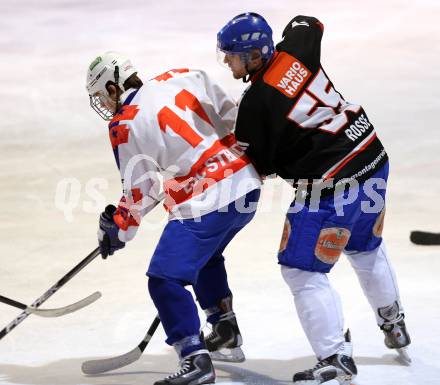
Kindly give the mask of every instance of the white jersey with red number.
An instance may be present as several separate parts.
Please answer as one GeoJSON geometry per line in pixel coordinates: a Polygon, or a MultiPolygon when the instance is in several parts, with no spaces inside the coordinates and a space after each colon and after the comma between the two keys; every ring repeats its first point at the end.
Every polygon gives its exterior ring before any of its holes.
{"type": "Polygon", "coordinates": [[[129,90],[122,97],[125,103],[109,124],[109,133],[117,164],[120,170],[124,188],[124,193],[114,218],[120,228],[119,237],[123,242],[133,238],[139,225],[141,217],[151,210],[152,204],[157,200],[160,187],[158,173],[162,174],[165,197],[164,206],[170,214],[170,219],[181,219],[196,218],[225,206],[252,190],[260,187],[261,181],[259,176],[232,134],[237,110],[236,105],[217,84],[213,83],[203,71],[182,69],[170,71],[147,82],[138,90],[129,90]]]}

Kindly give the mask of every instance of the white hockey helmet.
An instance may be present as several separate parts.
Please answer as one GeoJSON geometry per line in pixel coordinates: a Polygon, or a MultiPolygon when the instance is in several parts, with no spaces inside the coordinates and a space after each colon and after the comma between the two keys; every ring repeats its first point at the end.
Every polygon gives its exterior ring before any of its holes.
{"type": "Polygon", "coordinates": [[[87,72],[86,88],[89,94],[91,107],[105,120],[111,120],[117,111],[113,111],[108,107],[115,105],[114,110],[117,108],[117,103],[110,99],[110,96],[106,88],[107,82],[112,82],[118,85],[122,92],[126,91],[124,87],[125,81],[131,76],[137,72],[129,59],[120,53],[109,51],[97,57],[90,65],[87,72]]]}

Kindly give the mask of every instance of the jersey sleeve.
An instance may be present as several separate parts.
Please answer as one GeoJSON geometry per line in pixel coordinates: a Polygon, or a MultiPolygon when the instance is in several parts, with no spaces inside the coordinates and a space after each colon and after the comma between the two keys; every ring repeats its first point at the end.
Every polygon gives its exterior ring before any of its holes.
{"type": "Polygon", "coordinates": [[[132,122],[125,122],[117,126],[123,127],[127,134],[127,139],[125,143],[120,143],[114,152],[119,167],[123,189],[123,193],[113,219],[120,229],[118,235],[121,241],[126,242],[134,238],[143,216],[153,209],[158,199],[160,188],[160,182],[158,176],[159,166],[156,161],[157,157],[153,154],[145,155],[139,147],[140,140],[133,138],[136,134],[132,122]]]}
{"type": "Polygon", "coordinates": [[[283,51],[288,53],[302,62],[307,68],[313,72],[317,71],[320,65],[321,42],[324,28],[323,24],[317,19],[313,17],[299,15],[292,19],[285,28],[282,35],[283,39],[276,47],[278,51],[283,51]]]}
{"type": "Polygon", "coordinates": [[[230,134],[234,130],[238,110],[237,103],[214,81],[203,71],[199,71],[203,78],[205,90],[212,103],[213,108],[220,119],[214,125],[220,137],[230,134]]]}

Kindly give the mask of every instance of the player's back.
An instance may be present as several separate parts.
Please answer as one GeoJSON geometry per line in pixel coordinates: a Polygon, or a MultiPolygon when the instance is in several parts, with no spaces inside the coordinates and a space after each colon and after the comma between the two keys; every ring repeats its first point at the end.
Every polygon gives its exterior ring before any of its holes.
{"type": "Polygon", "coordinates": [[[127,98],[121,111],[138,111],[130,115],[131,120],[121,119],[129,128],[132,140],[123,145],[127,149],[120,148],[119,156],[126,165],[130,158],[140,154],[148,157],[150,162],[164,176],[164,189],[167,195],[166,206],[173,216],[186,218],[205,214],[226,205],[255,188],[259,187],[259,178],[253,167],[237,143],[232,132],[236,111],[236,104],[202,71],[182,69],[170,71],[146,82],[140,89],[131,93],[127,98]],[[248,179],[249,184],[240,183],[241,179],[248,179]]]}
{"type": "Polygon", "coordinates": [[[288,24],[283,33],[283,39],[276,47],[275,55],[265,68],[253,77],[253,83],[241,101],[238,117],[236,134],[239,141],[257,144],[254,150],[249,145],[247,153],[255,162],[260,173],[276,173],[286,179],[332,179],[339,180],[353,177],[360,180],[365,179],[387,160],[387,155],[369,119],[361,106],[347,102],[335,88],[322,67],[320,61],[323,26],[315,17],[297,16],[288,24]]]}
{"type": "Polygon", "coordinates": [[[174,70],[149,80],[140,90],[131,103],[138,104],[142,107],[141,114],[136,122],[139,129],[144,130],[149,139],[168,151],[161,151],[157,160],[163,170],[177,165],[179,169],[172,172],[177,175],[184,175],[201,155],[205,151],[211,147],[216,141],[225,137],[232,131],[236,110],[235,104],[229,99],[217,101],[209,94],[206,74],[201,71],[190,70],[174,70]],[[228,115],[224,118],[219,114],[222,108],[228,111],[228,115]]]}

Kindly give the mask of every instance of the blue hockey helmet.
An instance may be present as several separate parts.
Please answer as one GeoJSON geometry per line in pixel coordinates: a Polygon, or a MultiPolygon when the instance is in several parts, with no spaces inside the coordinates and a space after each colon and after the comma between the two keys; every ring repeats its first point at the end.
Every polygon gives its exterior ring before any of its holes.
{"type": "Polygon", "coordinates": [[[274,46],[272,38],[272,30],[264,18],[259,14],[249,12],[238,15],[228,22],[217,34],[217,51],[226,55],[237,54],[246,62],[249,57],[249,53],[254,49],[259,49],[262,56],[263,60],[267,60],[274,54],[274,46]]]}

